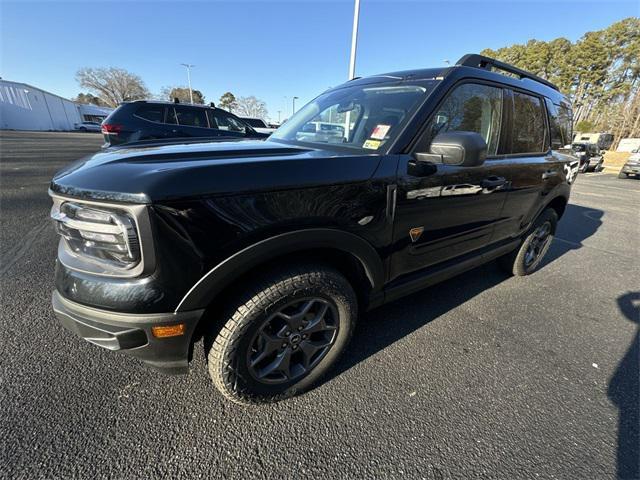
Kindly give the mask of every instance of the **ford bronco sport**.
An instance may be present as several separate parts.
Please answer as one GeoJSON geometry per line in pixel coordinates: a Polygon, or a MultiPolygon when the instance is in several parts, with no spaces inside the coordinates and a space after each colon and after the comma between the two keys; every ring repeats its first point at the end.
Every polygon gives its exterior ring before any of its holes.
{"type": "Polygon", "coordinates": [[[110,148],[74,163],[56,175],[50,185],[53,218],[60,236],[53,307],[59,321],[88,341],[105,348],[125,352],[166,373],[187,373],[194,343],[203,338],[210,377],[223,395],[239,403],[273,402],[309,388],[333,365],[351,337],[358,314],[495,259],[513,275],[532,274],[546,253],[570,195],[567,164],[576,160],[557,151],[571,140],[570,105],[552,84],[527,72],[479,55],[466,55],[453,67],[399,72],[356,79],[325,92],[305,106],[266,141],[190,142],[110,148]],[[314,128],[320,124],[336,128],[314,128]]]}

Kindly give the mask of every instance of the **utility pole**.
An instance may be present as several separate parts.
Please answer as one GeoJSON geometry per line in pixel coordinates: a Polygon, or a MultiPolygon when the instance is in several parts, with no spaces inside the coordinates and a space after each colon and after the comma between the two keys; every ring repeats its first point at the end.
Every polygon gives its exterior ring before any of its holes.
{"type": "Polygon", "coordinates": [[[278,115],[278,122],[280,125],[281,121],[281,110],[279,110],[277,111],[278,115]]]}
{"type": "Polygon", "coordinates": [[[356,58],[357,42],[358,26],[359,22],[360,0],[355,0],[352,32],[351,49],[349,67],[349,81],[355,77],[355,66],[356,58]]]}
{"type": "Polygon", "coordinates": [[[294,96],[292,98],[292,117],[294,113],[295,115],[295,101],[300,97],[294,96]]]}
{"type": "Polygon", "coordinates": [[[188,84],[190,96],[190,103],[193,104],[193,95],[191,83],[191,79],[190,72],[191,68],[195,67],[195,65],[191,64],[181,63],[182,66],[186,67],[187,71],[188,80],[188,84]]]}

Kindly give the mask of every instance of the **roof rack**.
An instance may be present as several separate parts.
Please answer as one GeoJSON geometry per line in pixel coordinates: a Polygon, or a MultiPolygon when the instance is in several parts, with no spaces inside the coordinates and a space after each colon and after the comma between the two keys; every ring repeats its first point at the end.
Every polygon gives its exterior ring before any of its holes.
{"type": "Polygon", "coordinates": [[[527,78],[543,84],[555,90],[559,91],[558,87],[552,83],[538,76],[503,62],[484,56],[477,54],[466,54],[457,61],[456,65],[485,69],[490,71],[493,69],[504,71],[515,75],[522,79],[523,78],[527,78]]]}

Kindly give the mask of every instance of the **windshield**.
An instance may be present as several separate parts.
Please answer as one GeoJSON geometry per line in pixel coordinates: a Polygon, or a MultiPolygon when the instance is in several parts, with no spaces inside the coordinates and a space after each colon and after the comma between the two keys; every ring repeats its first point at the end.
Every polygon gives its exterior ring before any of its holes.
{"type": "Polygon", "coordinates": [[[270,138],[291,143],[339,146],[372,153],[383,149],[384,144],[390,144],[398,135],[411,116],[438,82],[431,80],[413,84],[392,85],[376,84],[346,87],[328,91],[306,105],[276,131],[270,138]]]}

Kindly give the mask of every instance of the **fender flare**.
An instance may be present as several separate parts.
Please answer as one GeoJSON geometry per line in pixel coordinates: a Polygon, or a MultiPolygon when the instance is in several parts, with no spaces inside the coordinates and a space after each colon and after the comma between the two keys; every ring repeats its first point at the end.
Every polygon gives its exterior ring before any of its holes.
{"type": "Polygon", "coordinates": [[[205,308],[215,296],[245,273],[270,258],[300,251],[321,248],[327,248],[341,251],[353,255],[360,263],[364,270],[373,290],[381,288],[384,282],[384,269],[382,260],[374,248],[365,240],[354,234],[334,229],[323,228],[299,230],[278,235],[258,242],[245,248],[234,254],[217,265],[207,273],[188,291],[174,311],[179,312],[205,308]]]}

